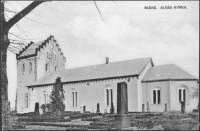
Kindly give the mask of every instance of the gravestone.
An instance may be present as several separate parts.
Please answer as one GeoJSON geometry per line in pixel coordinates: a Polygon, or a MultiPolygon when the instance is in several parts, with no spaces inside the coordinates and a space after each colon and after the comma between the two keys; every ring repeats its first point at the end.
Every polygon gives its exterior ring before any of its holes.
{"type": "Polygon", "coordinates": [[[146,112],[143,110],[145,110],[145,106],[146,105],[142,104],[142,112],[146,112]]]}
{"type": "Polygon", "coordinates": [[[86,110],[86,106],[83,106],[83,114],[86,110]]]}
{"type": "Polygon", "coordinates": [[[181,101],[181,113],[185,113],[185,101],[181,101]]]}
{"type": "Polygon", "coordinates": [[[165,112],[167,112],[167,103],[165,103],[165,112]]]}
{"type": "Polygon", "coordinates": [[[147,101],[147,112],[150,112],[149,103],[147,101]]]}
{"type": "Polygon", "coordinates": [[[97,103],[97,111],[95,112],[99,113],[100,111],[99,103],[97,103]]]}
{"type": "Polygon", "coordinates": [[[39,103],[37,101],[35,104],[35,113],[39,113],[39,103]]]}
{"type": "Polygon", "coordinates": [[[124,128],[129,128],[130,126],[130,116],[128,114],[128,101],[127,88],[127,84],[124,82],[120,82],[122,83],[117,83],[117,115],[115,115],[115,128],[118,130],[122,130],[124,128]]]}

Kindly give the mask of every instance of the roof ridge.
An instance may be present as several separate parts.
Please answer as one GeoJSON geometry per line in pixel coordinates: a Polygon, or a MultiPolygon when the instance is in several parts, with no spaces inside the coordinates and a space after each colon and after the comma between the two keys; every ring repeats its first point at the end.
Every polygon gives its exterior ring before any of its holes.
{"type": "MultiPolygon", "coordinates": [[[[91,65],[78,67],[65,69],[66,70],[75,69],[82,68],[86,67],[84,68],[89,67],[98,66],[103,65],[107,65],[115,63],[125,62],[130,61],[143,59],[147,59],[147,58],[151,59],[151,57],[146,57],[142,58],[132,59],[119,61],[110,62],[107,64],[103,64],[91,65]]],[[[62,69],[62,71],[63,71],[63,70],[62,69]]]]}

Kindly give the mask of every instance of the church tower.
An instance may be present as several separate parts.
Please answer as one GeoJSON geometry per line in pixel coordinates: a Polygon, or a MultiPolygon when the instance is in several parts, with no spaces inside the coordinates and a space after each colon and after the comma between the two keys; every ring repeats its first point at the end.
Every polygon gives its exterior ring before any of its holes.
{"type": "Polygon", "coordinates": [[[37,81],[41,78],[49,74],[49,73],[65,69],[65,65],[66,59],[60,49],[59,46],[53,36],[49,36],[46,40],[34,43],[35,42],[30,42],[26,47],[22,49],[19,54],[16,55],[17,63],[17,90],[18,88],[17,97],[17,111],[18,113],[25,112],[31,112],[29,111],[30,101],[30,95],[28,92],[27,84],[28,85],[37,81]]]}

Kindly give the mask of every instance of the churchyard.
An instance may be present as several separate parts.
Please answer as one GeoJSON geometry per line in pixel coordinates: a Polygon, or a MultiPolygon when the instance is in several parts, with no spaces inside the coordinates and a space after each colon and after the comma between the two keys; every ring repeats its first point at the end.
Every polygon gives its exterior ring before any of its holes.
{"type": "MultiPolygon", "coordinates": [[[[59,118],[59,116],[56,116],[48,114],[48,113],[43,115],[33,116],[31,113],[18,115],[14,115],[12,116],[13,120],[13,126],[12,124],[14,130],[96,130],[101,130],[99,129],[106,130],[113,130],[115,129],[114,122],[115,122],[114,117],[115,114],[90,113],[88,112],[84,113],[76,112],[64,112],[62,118],[59,118]]],[[[199,128],[199,112],[187,113],[182,114],[181,112],[156,113],[149,113],[145,112],[147,113],[128,113],[131,117],[130,124],[130,128],[126,129],[133,130],[198,130],[199,128]]]]}
{"type": "Polygon", "coordinates": [[[122,82],[123,83],[118,83],[117,90],[117,113],[113,113],[115,109],[112,107],[110,111],[112,113],[100,113],[99,109],[99,105],[97,105],[97,113],[92,113],[88,111],[79,112],[79,111],[74,112],[70,111],[65,111],[58,115],[53,113],[47,112],[40,114],[37,111],[35,112],[20,114],[11,114],[12,118],[12,123],[13,129],[20,130],[199,130],[199,109],[192,110],[194,111],[190,113],[185,112],[184,105],[181,105],[181,112],[159,112],[161,113],[155,112],[128,112],[127,91],[127,87],[126,83],[122,82]]]}

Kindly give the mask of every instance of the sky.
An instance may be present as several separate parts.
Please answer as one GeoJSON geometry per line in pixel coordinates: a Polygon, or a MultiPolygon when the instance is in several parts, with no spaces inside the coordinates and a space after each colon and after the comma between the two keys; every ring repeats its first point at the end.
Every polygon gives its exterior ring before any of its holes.
{"type": "MultiPolygon", "coordinates": [[[[27,40],[22,40],[28,42],[33,41],[35,42],[44,40],[51,35],[54,36],[66,58],[66,69],[85,66],[105,63],[105,58],[108,57],[110,62],[127,60],[148,57],[152,57],[155,66],[167,64],[174,64],[185,70],[199,79],[199,1],[133,1],[96,1],[99,9],[103,18],[102,19],[95,5],[94,1],[53,1],[51,2],[45,2],[40,5],[24,18],[11,28],[10,32],[11,32],[27,40]],[[187,9],[160,9],[161,6],[186,6],[187,9]],[[156,6],[158,9],[144,9],[144,6],[156,6]],[[22,34],[19,28],[24,32],[22,34]]],[[[9,96],[8,97],[12,107],[14,107],[14,102],[17,85],[17,72],[16,55],[8,51],[7,63],[8,79],[9,82],[8,87],[9,96]]],[[[21,10],[31,2],[29,1],[10,1],[6,3],[5,7],[9,9],[17,12],[21,10]]],[[[6,18],[7,20],[15,14],[7,11],[6,18]]],[[[8,35],[10,39],[15,39],[16,37],[12,35],[8,35]]]]}

